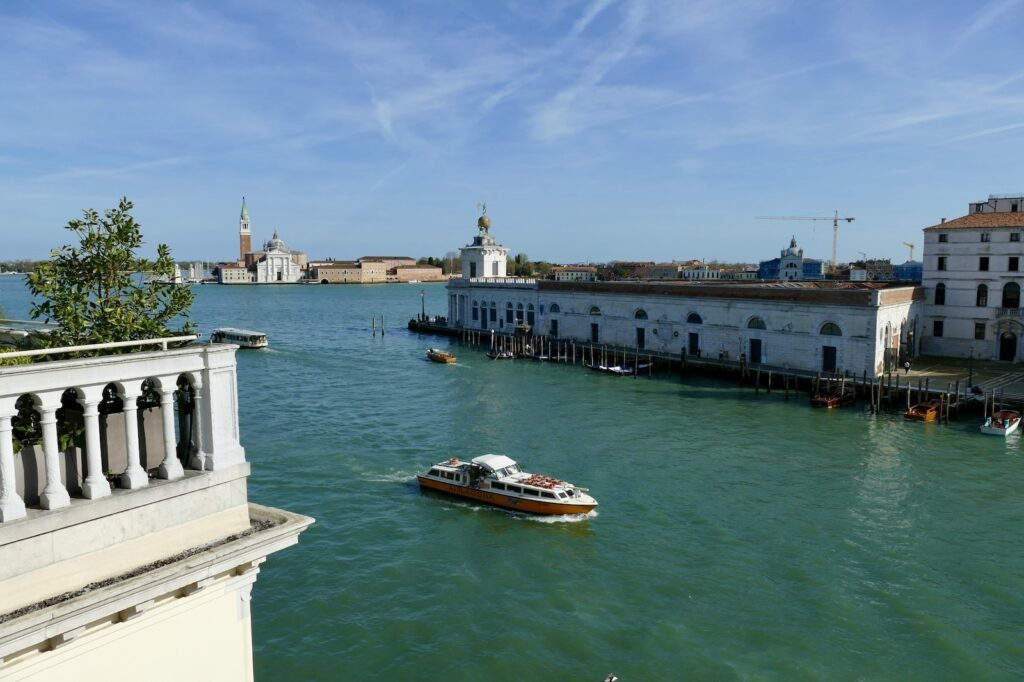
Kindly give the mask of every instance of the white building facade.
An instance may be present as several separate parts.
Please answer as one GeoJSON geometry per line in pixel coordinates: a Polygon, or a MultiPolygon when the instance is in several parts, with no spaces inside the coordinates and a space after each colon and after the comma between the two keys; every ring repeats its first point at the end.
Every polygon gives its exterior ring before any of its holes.
{"type": "Polygon", "coordinates": [[[257,253],[254,265],[255,283],[260,284],[269,284],[296,283],[302,278],[302,268],[295,256],[288,248],[275,231],[272,238],[265,243],[263,251],[257,253]]]}
{"type": "Polygon", "coordinates": [[[924,291],[919,287],[877,283],[819,282],[564,282],[508,277],[467,277],[450,280],[448,325],[454,328],[509,333],[522,324],[529,325],[534,335],[633,349],[727,359],[744,359],[749,363],[799,370],[875,375],[896,368],[903,357],[915,357],[920,336],[918,310],[924,291]]]}
{"type": "Polygon", "coordinates": [[[1024,231],[1024,195],[992,195],[988,200],[969,204],[968,215],[924,228],[924,250],[923,283],[926,293],[923,353],[966,358],[971,357],[1016,362],[1024,358],[1021,294],[1024,278],[1021,268],[1024,252],[1021,235],[1024,231]]]}

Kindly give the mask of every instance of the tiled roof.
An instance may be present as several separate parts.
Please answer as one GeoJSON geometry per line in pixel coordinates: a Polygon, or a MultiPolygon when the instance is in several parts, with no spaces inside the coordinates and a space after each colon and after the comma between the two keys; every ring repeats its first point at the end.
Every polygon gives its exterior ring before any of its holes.
{"type": "Polygon", "coordinates": [[[1018,212],[1000,212],[998,213],[974,213],[925,228],[927,230],[951,229],[960,228],[979,228],[1024,227],[1024,213],[1018,212]]]}

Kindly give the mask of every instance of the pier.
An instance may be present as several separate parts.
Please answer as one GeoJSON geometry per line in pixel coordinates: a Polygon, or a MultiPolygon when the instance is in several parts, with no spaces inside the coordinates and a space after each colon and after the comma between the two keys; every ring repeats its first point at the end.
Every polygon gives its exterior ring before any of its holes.
{"type": "Polygon", "coordinates": [[[1009,371],[1005,363],[973,361],[966,367],[949,358],[918,358],[910,371],[890,371],[877,376],[814,372],[767,364],[748,363],[742,354],[739,358],[725,355],[712,357],[688,354],[682,346],[677,354],[608,344],[598,344],[526,334],[514,334],[450,327],[440,322],[443,317],[409,320],[408,330],[422,334],[434,334],[457,339],[461,344],[483,351],[511,351],[521,358],[575,365],[619,365],[642,369],[628,373],[635,378],[705,376],[734,382],[755,392],[781,392],[786,399],[831,394],[842,396],[844,404],[865,401],[872,412],[903,412],[913,405],[931,400],[940,400],[940,421],[947,421],[965,415],[980,416],[1000,407],[1024,409],[1024,374],[1009,371]]]}

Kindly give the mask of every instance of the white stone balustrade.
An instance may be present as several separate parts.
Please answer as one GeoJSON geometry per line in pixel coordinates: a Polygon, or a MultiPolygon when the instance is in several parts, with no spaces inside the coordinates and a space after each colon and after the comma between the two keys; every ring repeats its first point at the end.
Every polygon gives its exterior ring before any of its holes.
{"type": "MultiPolygon", "coordinates": [[[[41,425],[42,468],[38,478],[45,483],[38,492],[39,506],[46,511],[74,505],[68,490],[78,491],[78,472],[61,470],[66,453],[60,452],[57,413],[66,390],[72,389],[82,410],[83,438],[81,500],[95,500],[112,495],[102,460],[111,443],[104,444],[100,410],[104,388],[113,383],[123,404],[126,469],[109,473],[118,474],[119,487],[125,492],[150,486],[150,475],[171,481],[187,476],[178,456],[177,432],[188,433],[175,427],[175,392],[181,379],[192,385],[191,443],[186,457],[189,469],[210,471],[242,464],[246,459],[238,438],[237,407],[237,385],[233,345],[194,345],[180,348],[95,357],[37,362],[27,365],[0,366],[0,524],[26,517],[25,503],[17,491],[27,483],[18,479],[21,453],[14,451],[14,424],[18,411],[15,404],[23,396],[30,396],[41,425]],[[161,436],[156,444],[148,440],[150,452],[159,444],[165,453],[159,465],[141,460],[138,406],[137,401],[148,379],[159,394],[161,436]]],[[[106,438],[119,442],[120,428],[106,432],[106,438]]]]}

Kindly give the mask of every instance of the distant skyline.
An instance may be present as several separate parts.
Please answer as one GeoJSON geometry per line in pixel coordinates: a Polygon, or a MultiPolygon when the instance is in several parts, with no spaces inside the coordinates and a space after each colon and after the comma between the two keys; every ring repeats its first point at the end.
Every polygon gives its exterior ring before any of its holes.
{"type": "Polygon", "coordinates": [[[967,204],[995,193],[1024,192],[1024,182],[1015,151],[1024,141],[1024,0],[977,2],[802,2],[782,0],[570,0],[436,3],[225,0],[197,3],[103,0],[92,2],[8,0],[0,4],[0,260],[44,257],[71,236],[62,226],[86,208],[111,209],[122,195],[130,197],[150,248],[166,241],[177,260],[236,259],[238,217],[243,194],[249,205],[254,246],[278,231],[284,242],[316,259],[381,253],[438,257],[467,243],[475,232],[476,202],[487,201],[495,237],[513,252],[555,262],[691,259],[755,262],[777,256],[793,234],[809,258],[830,259],[832,223],[758,220],[761,215],[851,215],[857,220],[840,226],[839,261],[876,257],[905,261],[911,240],[921,255],[921,228],[966,213],[967,204]]]}

